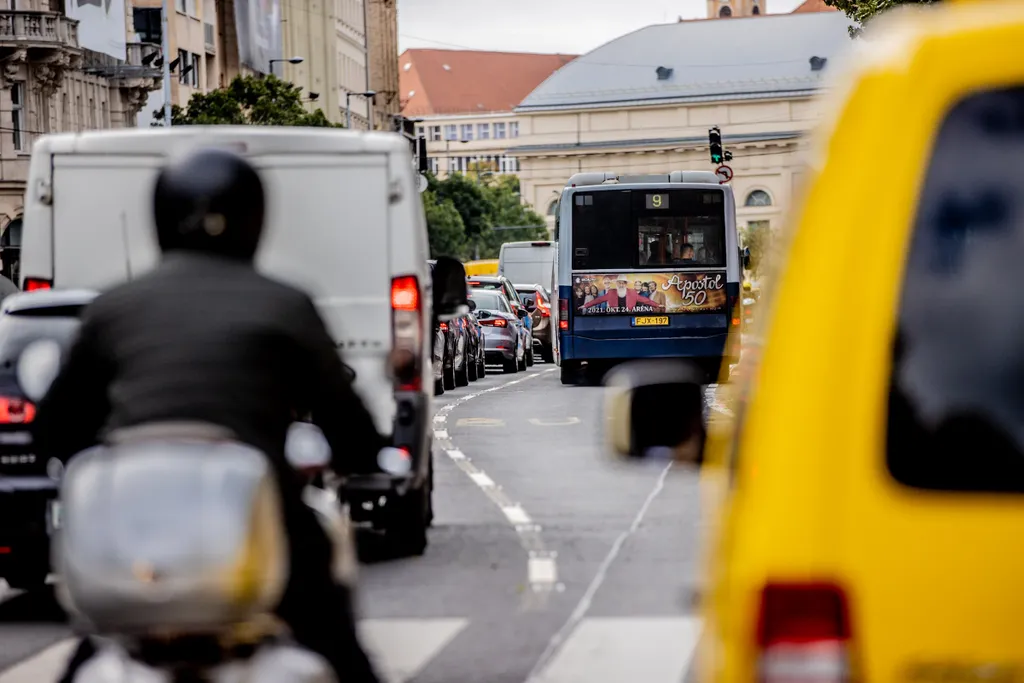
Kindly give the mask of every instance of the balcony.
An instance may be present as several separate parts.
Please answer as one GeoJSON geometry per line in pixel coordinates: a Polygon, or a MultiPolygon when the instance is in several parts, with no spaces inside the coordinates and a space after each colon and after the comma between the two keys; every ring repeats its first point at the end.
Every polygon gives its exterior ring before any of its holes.
{"type": "Polygon", "coordinates": [[[0,10],[0,48],[11,48],[22,49],[27,48],[78,49],[78,21],[68,18],[59,12],[6,10],[0,10]]]}
{"type": "Polygon", "coordinates": [[[102,53],[91,51],[87,52],[83,67],[84,72],[112,79],[130,80],[135,79],[159,79],[162,75],[162,69],[155,65],[161,54],[161,46],[154,43],[136,42],[126,44],[126,53],[127,59],[123,61],[102,53]]]}
{"type": "Polygon", "coordinates": [[[205,50],[207,54],[216,54],[216,36],[215,25],[208,23],[203,23],[204,33],[205,50]]]}

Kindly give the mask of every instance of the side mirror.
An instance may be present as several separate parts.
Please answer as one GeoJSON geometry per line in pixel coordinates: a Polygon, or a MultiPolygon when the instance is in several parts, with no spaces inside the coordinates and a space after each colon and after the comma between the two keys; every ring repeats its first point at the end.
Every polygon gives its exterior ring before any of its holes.
{"type": "Polygon", "coordinates": [[[16,370],[18,383],[25,394],[31,401],[37,403],[43,399],[60,370],[62,351],[59,343],[50,339],[40,339],[31,343],[23,350],[18,359],[16,370]]]}
{"type": "Polygon", "coordinates": [[[433,296],[433,307],[434,315],[440,320],[448,320],[463,314],[468,310],[468,300],[465,269],[461,262],[453,258],[440,256],[436,260],[432,274],[433,296]]]}
{"type": "Polygon", "coordinates": [[[330,463],[332,453],[329,443],[321,430],[313,424],[305,422],[294,422],[290,427],[286,437],[285,452],[286,458],[293,468],[301,472],[315,472],[326,468],[330,463]]]}
{"type": "Polygon", "coordinates": [[[698,464],[702,462],[706,435],[703,375],[700,370],[684,362],[669,361],[639,361],[622,365],[610,372],[605,381],[604,417],[606,442],[615,454],[628,458],[663,459],[698,464]]]}
{"type": "Polygon", "coordinates": [[[477,308],[477,306],[476,302],[472,300],[468,300],[467,304],[470,312],[475,312],[477,308]]]}
{"type": "Polygon", "coordinates": [[[529,317],[530,315],[529,311],[521,307],[516,309],[516,314],[519,319],[523,320],[529,317]]]}
{"type": "Polygon", "coordinates": [[[744,247],[741,253],[741,259],[743,264],[743,268],[749,270],[750,266],[750,251],[749,247],[744,247]]]}

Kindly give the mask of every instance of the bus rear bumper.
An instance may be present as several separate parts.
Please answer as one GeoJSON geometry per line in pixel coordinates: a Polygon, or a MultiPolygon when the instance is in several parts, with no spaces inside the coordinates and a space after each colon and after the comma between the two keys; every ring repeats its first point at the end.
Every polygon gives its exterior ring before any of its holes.
{"type": "Polygon", "coordinates": [[[615,361],[631,359],[668,358],[689,359],[707,367],[708,371],[716,374],[723,361],[727,364],[735,364],[738,359],[725,355],[727,332],[703,336],[683,336],[640,339],[618,338],[597,338],[562,333],[560,340],[560,356],[562,362],[590,362],[615,361]]]}

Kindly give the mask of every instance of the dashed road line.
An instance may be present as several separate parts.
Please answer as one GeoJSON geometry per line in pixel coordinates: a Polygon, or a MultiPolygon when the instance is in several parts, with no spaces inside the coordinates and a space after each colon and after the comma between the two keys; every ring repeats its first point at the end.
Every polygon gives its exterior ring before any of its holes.
{"type": "MultiPolygon", "coordinates": [[[[551,592],[564,590],[564,586],[558,582],[556,554],[545,547],[541,533],[541,525],[535,524],[520,504],[510,499],[496,482],[474,465],[469,457],[451,443],[451,438],[447,429],[447,415],[458,406],[481,395],[521,383],[554,371],[558,368],[550,368],[458,398],[440,407],[434,417],[434,438],[456,466],[466,474],[501,511],[515,531],[522,547],[528,554],[526,577],[530,590],[526,592],[523,607],[525,611],[543,608],[551,592]]],[[[466,425],[479,426],[483,423],[467,422],[466,425]]]]}

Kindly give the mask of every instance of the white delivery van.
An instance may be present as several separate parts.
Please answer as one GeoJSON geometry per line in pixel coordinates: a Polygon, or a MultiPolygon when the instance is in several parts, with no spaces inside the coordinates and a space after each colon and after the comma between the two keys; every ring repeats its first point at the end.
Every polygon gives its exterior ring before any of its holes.
{"type": "Polygon", "coordinates": [[[507,277],[513,284],[538,284],[546,288],[550,295],[553,286],[552,269],[555,256],[555,250],[554,243],[550,241],[522,241],[503,244],[500,250],[498,274],[507,277]]]}
{"type": "Polygon", "coordinates": [[[373,522],[407,554],[422,553],[432,513],[431,403],[432,399],[432,288],[425,220],[408,143],[398,135],[312,128],[191,126],[166,129],[106,131],[45,136],[34,145],[25,200],[21,270],[23,288],[101,289],[130,279],[154,267],[159,258],[152,212],[152,193],[158,171],[168,158],[197,147],[228,147],[246,156],[261,173],[266,190],[267,224],[256,264],[261,271],[311,294],[356,378],[355,385],[373,415],[379,432],[393,435],[393,445],[409,450],[414,466],[411,476],[395,477],[381,471],[351,478],[346,485],[355,521],[373,522]],[[395,378],[388,361],[393,348],[411,349],[418,367],[402,381],[395,378]]]}

